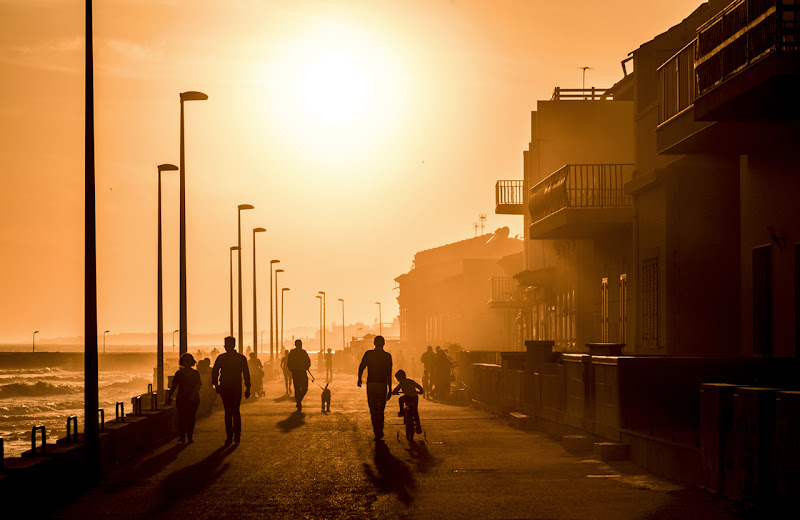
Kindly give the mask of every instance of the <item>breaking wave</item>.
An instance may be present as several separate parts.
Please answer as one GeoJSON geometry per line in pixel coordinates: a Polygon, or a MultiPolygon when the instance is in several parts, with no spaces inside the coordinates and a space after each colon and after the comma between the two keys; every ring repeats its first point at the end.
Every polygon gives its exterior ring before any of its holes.
{"type": "Polygon", "coordinates": [[[66,385],[56,385],[42,381],[33,384],[23,382],[0,385],[0,398],[27,397],[55,396],[72,394],[82,392],[82,388],[66,385]]]}

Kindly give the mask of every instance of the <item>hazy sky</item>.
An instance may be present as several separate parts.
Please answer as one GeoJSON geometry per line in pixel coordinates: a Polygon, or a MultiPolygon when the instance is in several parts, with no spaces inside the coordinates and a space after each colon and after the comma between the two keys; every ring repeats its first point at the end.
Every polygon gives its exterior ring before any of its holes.
{"type": "MultiPolygon", "coordinates": [[[[485,212],[487,232],[506,225],[521,235],[522,218],[493,215],[495,180],[522,178],[522,153],[530,138],[530,111],[556,87],[581,87],[581,66],[588,66],[586,86],[609,87],[622,76],[620,61],[637,46],[679,22],[701,3],[697,0],[496,1],[106,0],[95,2],[95,58],[99,328],[116,332],[150,332],[156,329],[156,242],[157,164],[179,162],[179,91],[199,90],[209,94],[209,101],[186,103],[189,333],[216,333],[229,329],[229,247],[236,244],[236,204],[252,203],[257,209],[243,212],[244,330],[252,330],[252,228],[262,226],[269,231],[258,235],[259,329],[268,328],[268,259],[281,259],[281,285],[291,288],[286,297],[286,327],[318,324],[317,290],[328,292],[327,322],[342,320],[338,298],[346,299],[347,322],[374,322],[380,300],[386,323],[398,314],[393,278],[409,270],[416,251],[472,237],[474,220],[485,212]]],[[[0,0],[0,342],[27,342],[35,329],[42,338],[83,334],[83,1],[74,0],[0,0]]],[[[178,176],[165,172],[163,186],[165,331],[178,328],[178,176]]]]}

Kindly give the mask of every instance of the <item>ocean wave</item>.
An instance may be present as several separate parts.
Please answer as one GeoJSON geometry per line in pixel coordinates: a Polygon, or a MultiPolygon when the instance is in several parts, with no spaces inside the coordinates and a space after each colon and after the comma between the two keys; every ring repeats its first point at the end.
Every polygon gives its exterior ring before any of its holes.
{"type": "Polygon", "coordinates": [[[125,389],[125,390],[140,389],[143,394],[147,389],[147,385],[152,382],[145,378],[136,376],[127,381],[119,381],[108,384],[101,387],[102,390],[125,389]]]}
{"type": "Polygon", "coordinates": [[[82,392],[82,388],[68,385],[56,385],[42,381],[33,384],[22,382],[0,385],[0,398],[27,397],[55,396],[72,394],[82,392]]]}
{"type": "Polygon", "coordinates": [[[48,374],[61,372],[62,370],[59,368],[42,367],[40,368],[26,368],[4,369],[0,369],[0,376],[4,375],[39,374],[48,374]]]}

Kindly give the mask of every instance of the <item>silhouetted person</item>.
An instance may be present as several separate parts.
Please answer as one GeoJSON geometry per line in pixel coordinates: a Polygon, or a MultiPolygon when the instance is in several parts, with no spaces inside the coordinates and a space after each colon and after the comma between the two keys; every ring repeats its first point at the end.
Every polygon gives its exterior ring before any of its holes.
{"type": "Polygon", "coordinates": [[[437,352],[434,359],[432,376],[435,395],[441,398],[445,398],[449,395],[450,381],[450,375],[452,364],[444,350],[437,346],[437,352]]]}
{"type": "Polygon", "coordinates": [[[399,409],[398,416],[403,416],[403,406],[405,405],[411,414],[411,418],[416,426],[416,434],[422,433],[418,410],[418,404],[419,402],[418,395],[423,393],[423,387],[413,380],[407,377],[405,371],[399,369],[395,374],[398,384],[392,391],[393,394],[398,394],[401,390],[404,395],[398,399],[399,403],[399,409]]]}
{"type": "Polygon", "coordinates": [[[250,372],[252,385],[253,390],[256,396],[261,396],[265,395],[263,385],[263,380],[264,372],[262,368],[262,364],[255,353],[249,353],[248,368],[250,372]]]}
{"type": "Polygon", "coordinates": [[[242,379],[246,388],[244,394],[245,399],[249,398],[251,383],[247,360],[244,355],[235,352],[235,337],[227,336],[224,345],[226,352],[218,356],[214,364],[212,375],[212,383],[222,398],[225,411],[226,444],[230,444],[232,437],[234,442],[239,443],[241,435],[241,421],[240,408],[242,393],[242,379]]]}
{"type": "Polygon", "coordinates": [[[333,354],[331,349],[329,348],[325,356],[326,379],[329,381],[333,379],[333,354]]]}
{"type": "Polygon", "coordinates": [[[359,365],[357,385],[362,387],[362,375],[365,369],[368,369],[367,386],[367,395],[375,441],[383,439],[384,413],[386,402],[391,396],[392,356],[383,349],[386,340],[381,336],[375,336],[374,341],[374,349],[365,352],[359,365]]]}
{"type": "Polygon", "coordinates": [[[287,364],[288,358],[288,350],[285,349],[283,356],[280,361],[280,366],[284,376],[285,384],[285,395],[291,395],[292,376],[287,364]]]}
{"type": "Polygon", "coordinates": [[[200,377],[201,382],[200,395],[200,404],[198,411],[201,417],[210,415],[212,409],[217,396],[217,394],[212,385],[211,381],[212,367],[210,358],[204,358],[197,363],[197,371],[200,377]]]}
{"type": "Polygon", "coordinates": [[[431,398],[431,379],[429,370],[424,370],[422,381],[423,390],[424,390],[423,396],[426,398],[431,398]]]}
{"type": "Polygon", "coordinates": [[[428,346],[426,351],[422,355],[420,359],[423,365],[424,370],[428,371],[430,373],[432,370],[433,361],[436,355],[433,351],[432,346],[428,346]]]}
{"type": "Polygon", "coordinates": [[[177,396],[176,403],[178,411],[179,427],[179,437],[178,442],[182,443],[187,441],[187,435],[189,444],[193,442],[193,435],[196,413],[200,402],[199,391],[201,387],[201,378],[197,371],[192,368],[196,363],[194,357],[189,353],[184,353],[180,358],[179,363],[181,367],[173,377],[172,384],[166,397],[166,403],[169,405],[177,388],[177,396]]]}
{"type": "Polygon", "coordinates": [[[302,341],[298,339],[295,342],[295,348],[290,351],[287,358],[287,365],[292,375],[294,386],[296,405],[298,411],[302,410],[302,401],[308,390],[308,380],[307,371],[310,375],[310,367],[311,363],[308,354],[302,347],[302,341]]]}

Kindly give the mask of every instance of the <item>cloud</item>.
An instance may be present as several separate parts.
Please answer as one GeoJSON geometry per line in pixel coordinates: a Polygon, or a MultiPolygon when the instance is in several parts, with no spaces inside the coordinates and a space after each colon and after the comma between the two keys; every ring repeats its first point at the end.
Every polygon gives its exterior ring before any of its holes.
{"type": "Polygon", "coordinates": [[[151,62],[155,61],[159,62],[163,60],[165,56],[163,41],[157,46],[143,44],[127,40],[112,39],[106,42],[106,47],[119,56],[124,59],[140,62],[151,62]]]}

